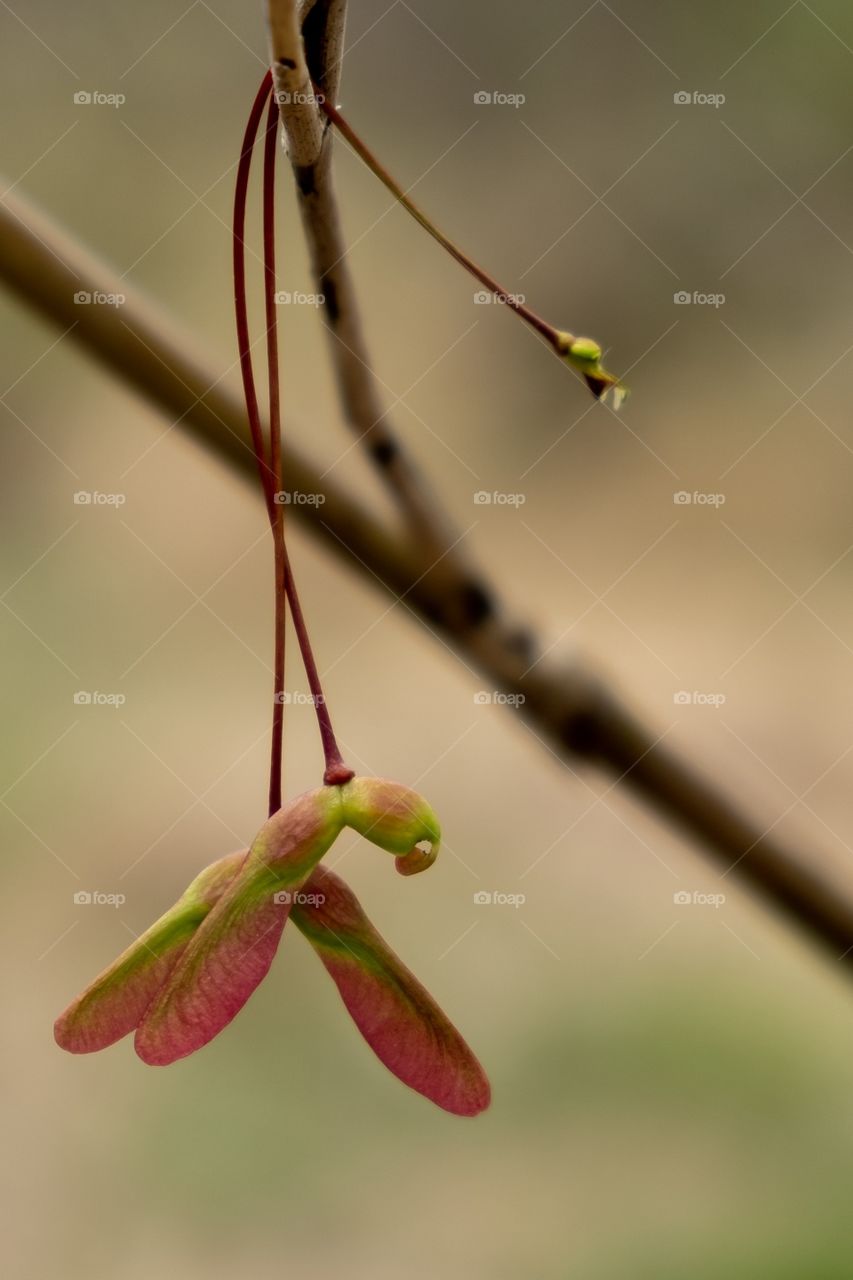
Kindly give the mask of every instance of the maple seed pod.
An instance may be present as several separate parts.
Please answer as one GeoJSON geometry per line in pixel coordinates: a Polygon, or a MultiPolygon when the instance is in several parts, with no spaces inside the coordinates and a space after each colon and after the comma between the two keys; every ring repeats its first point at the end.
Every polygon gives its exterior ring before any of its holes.
{"type": "Polygon", "coordinates": [[[387,1068],[408,1085],[447,1111],[460,1116],[474,1116],[489,1106],[490,1088],[482,1067],[446,1015],[374,928],[350,887],[321,863],[307,883],[304,902],[293,907],[292,917],[334,981],[346,1007],[368,1044],[387,1068]]]}
{"type": "Polygon", "coordinates": [[[54,1034],[60,1047],[72,1053],[90,1053],[107,1047],[134,1031],[174,969],[201,923],[237,873],[246,855],[244,851],[226,856],[202,871],[191,883],[177,902],[131,945],[72,1002],[55,1023],[54,1034]]]}
{"type": "Polygon", "coordinates": [[[435,861],[440,843],[440,826],[437,816],[421,795],[406,786],[386,779],[366,777],[356,777],[340,789],[345,824],[381,848],[397,856],[397,869],[404,874],[414,874],[427,868],[435,861]]]}
{"type": "Polygon", "coordinates": [[[277,951],[293,899],[341,831],[344,821],[335,789],[323,787],[299,796],[279,810],[262,826],[235,874],[198,926],[186,949],[144,1010],[136,1031],[135,1044],[137,1055],[150,1065],[165,1066],[202,1048],[232,1021],[267,973],[277,951]]]}

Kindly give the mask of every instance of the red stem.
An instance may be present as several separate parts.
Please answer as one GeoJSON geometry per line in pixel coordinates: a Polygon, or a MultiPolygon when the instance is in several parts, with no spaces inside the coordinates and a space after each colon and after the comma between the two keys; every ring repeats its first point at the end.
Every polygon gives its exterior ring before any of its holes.
{"type": "Polygon", "coordinates": [[[428,218],[374,154],[341,113],[315,85],[317,100],[323,112],[366,165],[422,227],[461,265],[492,293],[514,311],[559,354],[564,354],[564,335],[511,293],[457,245],[428,218]]]}
{"type": "Polygon", "coordinates": [[[252,440],[275,546],[275,610],[274,703],[269,797],[270,815],[281,807],[281,770],[284,698],[285,608],[288,601],[314,705],[325,758],[324,782],[328,785],[341,785],[355,775],[344,763],[338,747],[287,554],[282,503],[275,498],[282,491],[280,402],[275,285],[275,229],[274,174],[277,145],[277,113],[275,101],[271,101],[265,136],[263,198],[264,254],[264,288],[270,411],[270,450],[267,458],[255,384],[249,333],[245,265],[245,218],[252,153],[264,108],[272,88],[272,75],[267,72],[252,107],[245,132],[236,181],[233,230],[233,255],[235,308],[240,366],[252,440]]]}
{"type": "Polygon", "coordinates": [[[232,239],[235,309],[239,359],[252,442],[271,524],[274,520],[274,503],[275,481],[266,460],[263,435],[253,373],[249,333],[245,267],[245,220],[249,177],[254,144],[266,101],[272,90],[272,72],[267,72],[256,95],[246,127],[236,176],[232,239]]]}
{"type": "Polygon", "coordinates": [[[338,785],[348,782],[354,775],[354,771],[345,765],[336,740],[326,700],[323,691],[307,628],[293,577],[287,552],[285,547],[284,556],[287,594],[294,626],[311,694],[322,742],[325,761],[324,783],[328,785],[338,785]]]}
{"type": "MultiPolygon", "coordinates": [[[[278,109],[275,99],[270,98],[264,148],[263,197],[264,288],[269,398],[269,468],[279,495],[283,487],[281,448],[281,427],[276,298],[275,209],[275,163],[278,140],[278,109]]],[[[271,520],[274,549],[274,597],[275,603],[274,696],[270,759],[269,816],[281,809],[284,707],[286,595],[287,579],[283,504],[274,500],[275,504],[271,520]]]]}

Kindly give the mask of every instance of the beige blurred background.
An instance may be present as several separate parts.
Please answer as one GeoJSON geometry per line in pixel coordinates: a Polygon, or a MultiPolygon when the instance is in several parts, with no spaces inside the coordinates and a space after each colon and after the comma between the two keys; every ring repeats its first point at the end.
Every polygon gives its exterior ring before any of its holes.
{"type": "MultiPolygon", "coordinates": [[[[2,1232],[9,1276],[299,1280],[563,1280],[849,1277],[849,1186],[853,1168],[853,996],[847,979],[652,815],[593,774],[571,777],[509,711],[474,700],[483,684],[414,622],[295,533],[293,550],[340,734],[353,764],[418,785],[442,814],[449,848],[430,875],[406,883],[354,839],[334,849],[376,922],[463,1029],[494,1081],[493,1109],[473,1123],[448,1118],[389,1078],[362,1043],[310,949],[289,929],[271,976],[234,1025],[203,1053],[163,1073],[143,1068],[126,1043],[86,1060],[56,1050],[50,1023],[69,998],[173,900],[199,867],[251,837],[265,811],[271,556],[255,496],[56,333],[3,295],[3,315],[2,768],[5,1175],[2,1232]],[[74,905],[78,889],[126,895],[121,908],[74,905]],[[74,505],[76,490],[124,494],[123,507],[74,505]],[[522,908],[474,905],[476,891],[526,895],[522,908]],[[123,707],[74,705],[77,690],[122,694],[123,707]],[[677,894],[725,894],[722,905],[676,904],[677,894]]],[[[581,386],[499,306],[474,305],[472,286],[344,150],[338,179],[375,361],[400,431],[440,489],[469,546],[540,628],[554,656],[581,652],[602,666],[667,737],[733,788],[755,817],[847,873],[850,856],[853,434],[850,429],[853,151],[853,15],[841,1],[694,4],[573,0],[509,6],[353,2],[342,104],[378,152],[443,226],[554,322],[599,336],[634,392],[621,418],[589,405],[581,386]],[[524,505],[474,504],[475,491],[523,494],[524,505]],[[476,93],[525,95],[523,104],[474,102],[476,93]],[[724,496],[724,504],[673,502],[678,492],[724,496]]],[[[261,6],[219,0],[127,6],[33,2],[3,8],[5,174],[191,331],[213,369],[235,384],[227,228],[234,158],[265,54],[261,6]],[[121,107],[74,104],[78,91],[125,95],[121,107]]],[[[318,314],[284,307],[286,405],[292,437],[379,508],[385,505],[339,420],[318,314]]],[[[308,708],[293,706],[286,731],[289,793],[316,782],[320,759],[308,708]]],[[[282,202],[282,288],[311,288],[289,190],[282,202]]]]}

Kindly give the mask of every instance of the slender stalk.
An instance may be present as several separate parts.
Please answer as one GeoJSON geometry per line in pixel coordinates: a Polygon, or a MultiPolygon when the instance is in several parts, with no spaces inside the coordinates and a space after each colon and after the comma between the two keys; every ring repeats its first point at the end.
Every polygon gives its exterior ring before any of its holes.
{"type": "MultiPolygon", "coordinates": [[[[284,486],[281,455],[281,423],[276,298],[275,203],[275,163],[278,140],[278,106],[270,97],[264,149],[263,188],[263,232],[264,288],[268,373],[269,415],[269,469],[274,477],[276,489],[280,494],[284,486]]],[[[287,580],[283,503],[279,500],[274,506],[271,524],[274,549],[274,636],[274,694],[270,760],[269,811],[270,817],[281,808],[283,747],[287,580]]]]}
{"type": "Polygon", "coordinates": [[[274,524],[276,480],[266,460],[262,428],[252,366],[246,288],[245,257],[245,219],[252,154],[259,125],[268,98],[272,89],[272,73],[267,72],[256,95],[246,127],[236,176],[234,205],[232,246],[235,310],[239,359],[250,432],[270,522],[274,524]]]}
{"type": "Polygon", "coordinates": [[[430,220],[379,160],[336,107],[317,91],[321,108],[359,157],[405,209],[447,252],[488,290],[495,294],[523,319],[556,350],[560,353],[560,332],[522,302],[468,255],[430,220]]]}
{"type": "Polygon", "coordinates": [[[275,498],[284,490],[281,462],[281,432],[276,303],[275,298],[275,219],[274,180],[277,145],[277,116],[275,100],[271,101],[265,136],[263,194],[264,262],[264,288],[269,389],[270,447],[266,455],[251,353],[245,271],[245,217],[252,153],[263,111],[273,86],[269,72],[261,85],[251,111],[244,138],[236,181],[233,246],[235,303],[241,373],[252,440],[274,542],[276,595],[275,608],[274,698],[269,796],[271,814],[281,807],[281,771],[284,703],[285,606],[289,604],[316,714],[325,760],[324,780],[328,785],[343,784],[355,774],[345,765],[337,743],[286,550],[282,503],[275,498]]]}
{"type": "Polygon", "coordinates": [[[323,747],[325,762],[324,783],[331,785],[343,784],[354,776],[354,771],[346,766],[339,750],[310,641],[306,624],[293,577],[286,548],[284,552],[288,598],[293,622],[312,698],[323,747]]]}
{"type": "Polygon", "coordinates": [[[600,399],[611,387],[615,392],[615,403],[617,408],[625,393],[618,380],[600,366],[601,347],[591,339],[577,337],[550,324],[505,287],[466,253],[432,222],[379,160],[336,107],[316,88],[317,100],[324,113],[364,163],[427,233],[434,239],[481,284],[514,312],[551,346],[557,355],[571,364],[580,372],[595,395],[600,399]]]}

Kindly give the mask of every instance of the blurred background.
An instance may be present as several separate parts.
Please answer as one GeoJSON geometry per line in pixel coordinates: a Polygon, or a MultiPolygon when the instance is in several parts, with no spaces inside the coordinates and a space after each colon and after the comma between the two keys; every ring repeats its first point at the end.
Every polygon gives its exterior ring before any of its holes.
{"type": "MultiPolygon", "coordinates": [[[[463,1030],[494,1082],[493,1109],[472,1123],[449,1118],[390,1078],[361,1041],[311,950],[289,929],[271,975],[234,1025],[204,1052],[163,1073],[143,1068],[127,1042],[93,1058],[70,1058],[53,1046],[52,1018],[212,860],[251,838],[265,812],[271,553],[256,495],[49,327],[3,294],[2,706],[3,980],[5,990],[3,1238],[14,1277],[201,1277],[515,1280],[848,1277],[853,1156],[853,994],[847,977],[606,777],[564,770],[527,728],[400,607],[350,577],[294,528],[293,552],[340,736],[351,764],[417,785],[442,815],[448,847],[431,874],[406,883],[353,838],[333,849],[376,923],[463,1030]],[[78,892],[123,895],[121,906],[74,903],[78,892]],[[119,502],[74,504],[76,492],[121,495],[119,502]]],[[[634,392],[620,417],[590,403],[581,385],[499,305],[475,303],[473,283],[406,217],[344,147],[338,147],[338,185],[375,363],[399,430],[442,494],[469,547],[540,629],[553,659],[582,655],[603,669],[668,740],[730,786],[757,820],[847,875],[851,853],[853,366],[853,127],[850,106],[853,12],[839,0],[698,3],[553,0],[522,6],[359,0],[351,5],[342,103],[352,122],[440,224],[555,324],[598,337],[634,392]]],[[[261,3],[154,0],[142,8],[38,0],[3,7],[5,176],[190,331],[212,370],[236,387],[228,228],[235,157],[266,51],[261,3]]],[[[383,512],[387,506],[341,423],[317,310],[282,306],[288,431],[325,468],[383,512]]],[[[321,761],[309,707],[295,700],[287,716],[286,789],[315,785],[321,761]]],[[[281,288],[312,291],[287,174],[281,175],[281,288]]],[[[294,662],[288,687],[306,689],[294,662]]]]}

